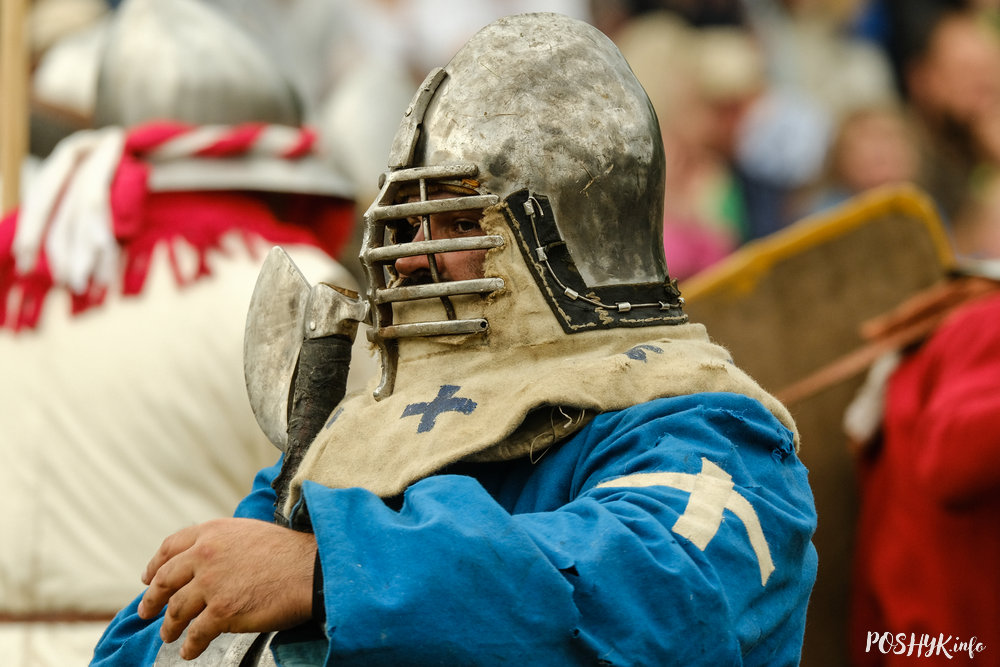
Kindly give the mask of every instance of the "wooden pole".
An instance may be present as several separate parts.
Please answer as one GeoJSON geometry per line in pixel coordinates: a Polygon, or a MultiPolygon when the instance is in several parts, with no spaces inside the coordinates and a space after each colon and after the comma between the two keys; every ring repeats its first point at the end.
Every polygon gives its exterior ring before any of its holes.
{"type": "Polygon", "coordinates": [[[2,198],[0,212],[5,214],[19,205],[21,166],[29,148],[29,78],[30,60],[26,24],[28,0],[0,0],[0,75],[0,177],[2,181],[2,198]]]}

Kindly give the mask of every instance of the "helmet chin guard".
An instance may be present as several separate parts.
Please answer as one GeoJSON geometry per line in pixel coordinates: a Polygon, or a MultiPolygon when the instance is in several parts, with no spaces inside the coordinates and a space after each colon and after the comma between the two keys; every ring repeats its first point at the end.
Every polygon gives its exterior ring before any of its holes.
{"type": "Polygon", "coordinates": [[[683,301],[675,281],[670,279],[660,283],[589,286],[582,280],[580,272],[559,233],[548,199],[525,190],[513,194],[505,200],[507,217],[525,261],[564,331],[569,334],[599,328],[632,327],[686,323],[688,318],[682,311],[683,301]]]}

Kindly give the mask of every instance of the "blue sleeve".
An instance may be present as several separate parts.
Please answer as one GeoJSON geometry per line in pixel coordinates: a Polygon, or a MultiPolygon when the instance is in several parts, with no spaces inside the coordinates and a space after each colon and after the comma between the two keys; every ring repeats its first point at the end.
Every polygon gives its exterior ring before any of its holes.
{"type": "Polygon", "coordinates": [[[577,624],[572,587],[525,532],[512,523],[511,518],[471,477],[440,476],[417,483],[407,492],[404,507],[397,514],[377,497],[361,489],[333,490],[308,482],[304,490],[320,550],[327,618],[326,629],[330,642],[327,664],[488,664],[507,661],[513,664],[558,664],[564,660],[577,624]],[[531,627],[531,632],[512,631],[531,627]]]}
{"type": "Polygon", "coordinates": [[[250,493],[240,502],[234,512],[234,516],[240,518],[252,518],[267,521],[273,521],[274,515],[276,494],[271,485],[280,472],[283,461],[283,454],[275,464],[259,471],[254,479],[250,493]]]}
{"type": "Polygon", "coordinates": [[[524,471],[488,489],[471,476],[443,475],[419,481],[407,491],[402,509],[396,513],[371,493],[358,489],[333,490],[308,482],[302,489],[320,548],[327,616],[328,664],[580,664],[797,664],[807,603],[817,565],[811,539],[816,517],[804,469],[794,453],[791,434],[755,401],[729,394],[672,399],[597,417],[583,432],[524,471]]]}
{"type": "Polygon", "coordinates": [[[96,645],[91,667],[119,667],[124,665],[137,666],[152,665],[163,642],[159,636],[162,615],[148,622],[137,615],[137,608],[141,595],[116,615],[96,645]]]}
{"type": "MultiPolygon", "coordinates": [[[[817,558],[811,539],[816,527],[816,514],[806,470],[796,456],[792,435],[758,402],[730,393],[663,399],[639,408],[597,418],[577,443],[579,450],[554,452],[554,466],[563,463],[576,468],[565,492],[572,500],[555,511],[518,514],[513,519],[561,570],[572,572],[576,605],[584,620],[581,631],[596,654],[614,664],[798,665],[800,657],[808,600],[816,576],[817,558]]],[[[542,497],[551,492],[537,476],[525,489],[542,497]]]]}
{"type": "MultiPolygon", "coordinates": [[[[152,665],[162,644],[159,634],[163,614],[154,619],[147,621],[137,616],[137,607],[142,596],[141,592],[130,604],[119,612],[106,629],[96,646],[94,656],[91,663],[91,667],[111,667],[152,665]]],[[[281,463],[280,459],[275,465],[263,469],[256,475],[250,492],[237,506],[233,516],[269,521],[273,520],[275,494],[270,484],[280,471],[281,463]]]]}

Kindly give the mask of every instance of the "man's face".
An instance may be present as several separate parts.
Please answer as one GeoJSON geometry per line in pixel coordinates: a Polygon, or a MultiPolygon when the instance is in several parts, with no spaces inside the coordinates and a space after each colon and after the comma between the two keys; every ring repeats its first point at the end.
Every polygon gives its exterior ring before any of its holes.
{"type": "MultiPolygon", "coordinates": [[[[482,209],[446,212],[429,215],[431,238],[437,240],[485,235],[479,222],[482,216],[482,209]]],[[[464,251],[443,253],[435,255],[439,276],[442,281],[453,281],[480,278],[484,277],[483,264],[487,250],[464,251]]],[[[401,258],[395,261],[395,268],[404,284],[419,284],[431,282],[427,255],[419,255],[412,257],[401,258]]],[[[414,225],[415,234],[413,241],[425,240],[420,218],[415,218],[409,221],[414,225]]],[[[447,193],[430,197],[436,199],[448,197],[447,193]]]]}

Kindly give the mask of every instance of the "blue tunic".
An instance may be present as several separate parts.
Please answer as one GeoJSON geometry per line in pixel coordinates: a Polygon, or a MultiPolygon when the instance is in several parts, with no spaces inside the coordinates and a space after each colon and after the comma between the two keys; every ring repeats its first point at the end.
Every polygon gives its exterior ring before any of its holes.
{"type": "MultiPolygon", "coordinates": [[[[324,579],[327,641],[278,644],[278,661],[297,664],[293,656],[311,652],[331,665],[429,664],[798,665],[809,597],[818,561],[811,540],[817,520],[806,470],[794,452],[792,434],[756,401],[737,394],[716,393],[660,399],[617,412],[600,414],[569,441],[535,458],[463,468],[463,474],[441,474],[417,482],[408,489],[398,511],[364,489],[332,489],[306,481],[302,496],[317,538],[324,579]]],[[[148,624],[135,616],[136,602],[118,614],[98,645],[94,664],[150,664],[159,648],[159,619],[148,624]]],[[[269,486],[278,466],[263,470],[236,515],[270,519],[274,497],[269,486]]]]}

